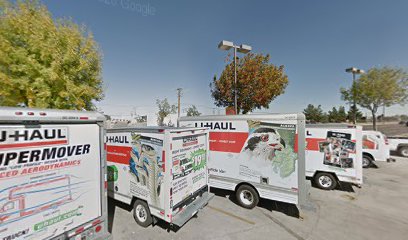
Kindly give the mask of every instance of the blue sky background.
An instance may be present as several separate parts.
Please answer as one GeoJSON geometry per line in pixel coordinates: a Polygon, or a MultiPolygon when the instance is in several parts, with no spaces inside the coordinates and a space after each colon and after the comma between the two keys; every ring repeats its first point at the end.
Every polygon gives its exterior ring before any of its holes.
{"type": "MultiPolygon", "coordinates": [[[[338,1],[296,1],[292,0],[266,1],[176,1],[141,0],[43,0],[55,18],[70,17],[76,22],[87,25],[93,33],[103,52],[103,75],[106,91],[106,98],[98,105],[105,113],[116,115],[128,114],[135,109],[140,114],[153,114],[156,110],[155,99],[167,97],[172,102],[176,103],[176,88],[181,87],[186,89],[182,99],[183,107],[193,103],[205,114],[212,114],[214,106],[210,94],[209,84],[215,74],[220,74],[225,64],[226,52],[217,49],[217,44],[223,39],[251,45],[254,52],[269,53],[271,57],[271,62],[277,65],[285,65],[289,83],[286,93],[271,103],[269,112],[301,112],[309,103],[322,105],[325,111],[334,106],[346,105],[340,99],[339,88],[351,86],[351,75],[343,71],[346,67],[355,66],[366,70],[372,67],[388,65],[407,68],[408,64],[408,1],[379,1],[375,0],[357,1],[346,0],[338,1]],[[139,9],[143,5],[144,12],[139,9]]],[[[395,106],[387,109],[385,114],[397,114],[408,113],[408,107],[395,106]]]]}

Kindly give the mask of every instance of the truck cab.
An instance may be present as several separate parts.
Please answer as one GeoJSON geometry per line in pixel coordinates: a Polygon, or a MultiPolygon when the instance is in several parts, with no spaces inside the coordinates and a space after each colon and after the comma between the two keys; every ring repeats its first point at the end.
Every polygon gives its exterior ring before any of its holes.
{"type": "Polygon", "coordinates": [[[366,168],[372,166],[374,161],[381,161],[385,162],[390,160],[390,150],[389,143],[387,138],[384,134],[379,131],[363,131],[363,167],[366,168]]]}
{"type": "Polygon", "coordinates": [[[390,151],[394,151],[398,153],[400,156],[404,157],[408,157],[408,137],[393,137],[388,139],[389,141],[390,151]]]}

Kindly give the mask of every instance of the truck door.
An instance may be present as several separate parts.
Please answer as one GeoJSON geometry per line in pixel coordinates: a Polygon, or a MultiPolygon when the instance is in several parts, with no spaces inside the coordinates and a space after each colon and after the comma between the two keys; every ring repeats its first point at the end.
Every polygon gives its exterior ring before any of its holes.
{"type": "Polygon", "coordinates": [[[207,185],[207,154],[208,156],[207,147],[208,142],[207,138],[208,134],[192,134],[189,131],[189,134],[172,134],[171,137],[172,152],[171,156],[173,164],[172,190],[173,208],[177,208],[183,201],[194,195],[198,191],[207,185]]]}

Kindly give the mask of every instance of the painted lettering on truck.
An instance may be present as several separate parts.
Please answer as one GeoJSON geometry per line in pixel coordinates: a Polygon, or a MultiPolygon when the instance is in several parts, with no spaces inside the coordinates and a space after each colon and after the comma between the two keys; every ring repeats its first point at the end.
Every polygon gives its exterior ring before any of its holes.
{"type": "MultiPolygon", "coordinates": [[[[0,133],[0,143],[5,143],[3,142],[11,143],[15,142],[14,143],[26,141],[43,140],[67,139],[67,135],[66,128],[61,128],[63,129],[36,129],[14,130],[2,130],[0,133]]],[[[0,145],[1,149],[6,147],[4,145],[0,145]]]]}
{"type": "Polygon", "coordinates": [[[0,144],[0,179],[2,183],[0,187],[0,239],[45,239],[44,232],[49,231],[58,236],[67,230],[61,226],[66,226],[72,229],[101,216],[101,211],[99,207],[101,202],[100,183],[101,176],[100,167],[100,127],[96,125],[78,125],[68,126],[49,126],[43,125],[37,128],[28,128],[21,126],[2,126],[0,130],[1,139],[0,144]],[[76,215],[69,215],[70,221],[63,213],[76,209],[76,215]],[[27,230],[18,231],[20,226],[25,226],[27,230]]]}
{"type": "Polygon", "coordinates": [[[106,141],[104,142],[109,143],[129,143],[129,141],[126,135],[118,135],[114,136],[110,135],[112,136],[106,136],[106,141]]]}
{"type": "Polygon", "coordinates": [[[237,129],[233,126],[233,122],[203,122],[197,123],[196,121],[195,126],[196,127],[204,127],[208,128],[212,130],[235,130],[237,129]]]}
{"type": "Polygon", "coordinates": [[[15,151],[0,153],[0,167],[12,165],[16,165],[42,161],[51,160],[57,158],[61,159],[67,157],[84,155],[90,152],[91,144],[84,144],[82,145],[66,146],[38,149],[22,151],[15,151]]]}

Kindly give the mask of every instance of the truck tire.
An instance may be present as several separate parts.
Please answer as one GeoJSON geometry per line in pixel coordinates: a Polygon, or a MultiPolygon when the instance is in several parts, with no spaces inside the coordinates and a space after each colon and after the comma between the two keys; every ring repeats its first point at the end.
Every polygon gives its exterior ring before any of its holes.
{"type": "Polygon", "coordinates": [[[337,185],[337,181],[335,177],[330,173],[322,172],[318,173],[317,173],[314,178],[315,183],[318,187],[319,188],[325,190],[333,190],[337,185]]]}
{"type": "Polygon", "coordinates": [[[258,205],[259,201],[259,197],[258,194],[254,188],[248,185],[242,185],[237,189],[236,194],[236,198],[239,204],[240,205],[245,208],[250,209],[251,209],[258,205]]]}
{"type": "Polygon", "coordinates": [[[365,168],[369,168],[372,164],[373,160],[369,155],[363,154],[362,163],[362,167],[365,168]]]}
{"type": "Polygon", "coordinates": [[[137,224],[145,228],[152,224],[153,220],[152,216],[151,216],[149,208],[146,202],[145,202],[141,200],[136,200],[134,204],[133,213],[133,215],[137,224]]]}
{"type": "Polygon", "coordinates": [[[400,147],[398,150],[399,155],[404,157],[408,157],[408,146],[403,146],[405,147],[400,147]]]}

